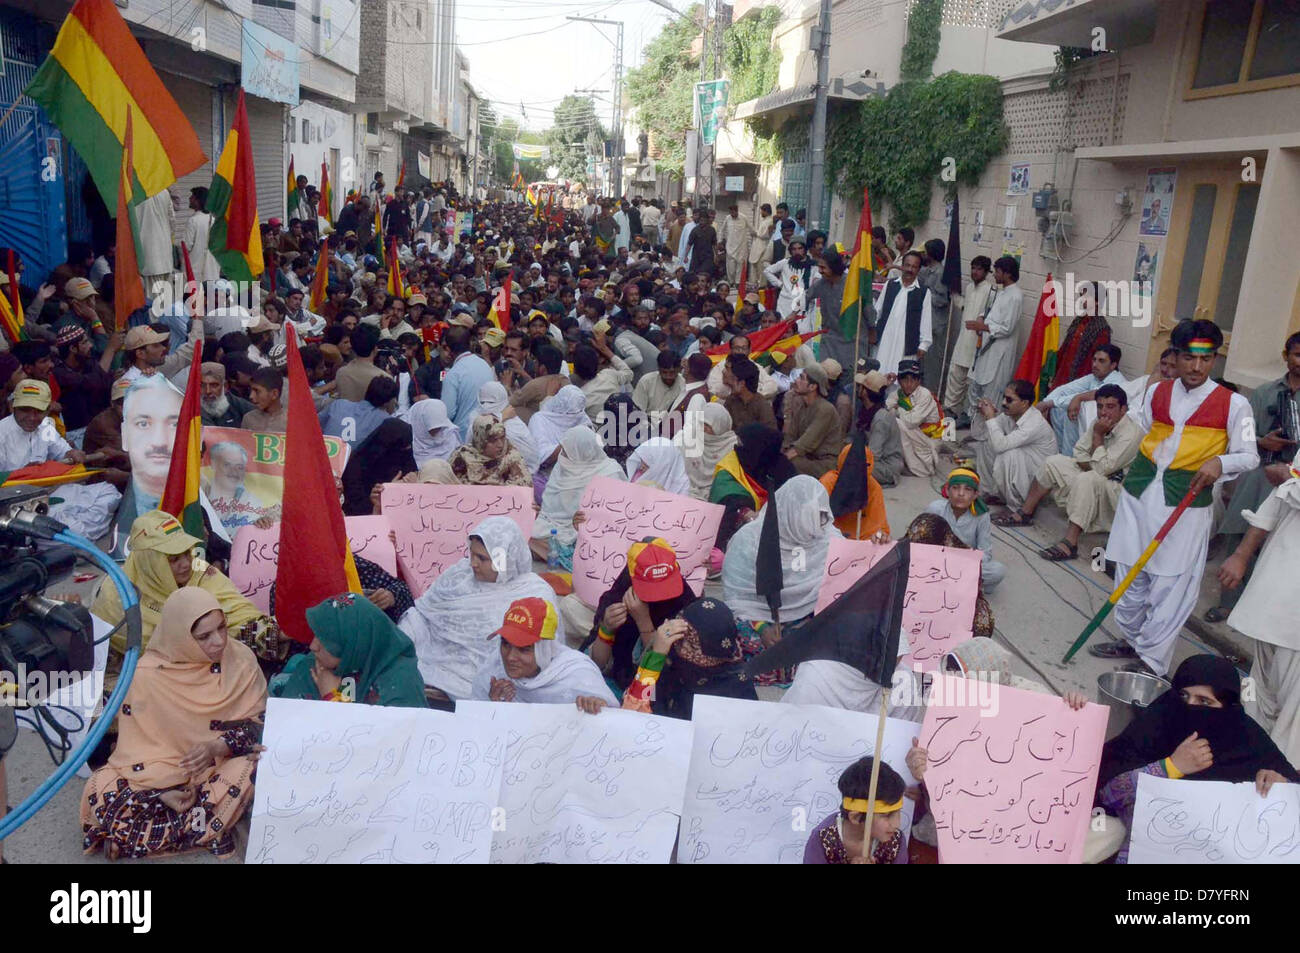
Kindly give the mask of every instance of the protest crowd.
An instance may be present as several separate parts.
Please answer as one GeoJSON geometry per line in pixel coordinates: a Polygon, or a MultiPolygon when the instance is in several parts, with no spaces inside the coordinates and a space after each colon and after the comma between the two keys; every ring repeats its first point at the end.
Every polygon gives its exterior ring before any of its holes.
{"type": "MultiPolygon", "coordinates": [[[[0,291],[20,332],[0,354],[0,467],[7,485],[50,485],[54,515],[113,554],[138,592],[145,647],[125,701],[92,763],[78,818],[86,852],[137,859],[197,850],[232,856],[269,760],[267,705],[295,700],[451,712],[468,702],[556,705],[614,725],[626,713],[696,722],[722,700],[829,708],[927,725],[928,694],[960,679],[1019,694],[1063,725],[1094,711],[1086,785],[1060,800],[1083,819],[1072,860],[1125,862],[1142,778],[1250,783],[1257,798],[1300,777],[1300,613],[1279,592],[1300,550],[1300,448],[1288,423],[1300,385],[1300,333],[1280,342],[1288,373],[1248,398],[1209,375],[1224,334],[1209,320],[1181,320],[1154,375],[1126,380],[1095,287],[1064,304],[1054,370],[1045,381],[1036,337],[1022,350],[1024,301],[1016,258],[954,260],[943,239],[871,227],[868,208],[853,248],[833,243],[782,204],[750,223],[728,208],[606,196],[579,183],[523,184],[465,196],[449,182],[389,186],[379,177],[335,203],[328,182],[290,181],[290,218],[256,221],[245,247],[219,246],[244,199],[223,182],[172,197],[194,208],[171,274],[151,283],[123,247],[75,248],[50,274],[32,274],[19,255],[0,249],[0,291]],[[1026,526],[1053,505],[1069,519],[1066,534],[1039,554],[1043,561],[1083,560],[1080,537],[1097,537],[1116,587],[1113,640],[1094,638],[1087,649],[1129,672],[1167,679],[1167,689],[1102,747],[1105,709],[1012,674],[1013,654],[993,630],[1009,572],[993,541],[993,526],[1026,526]],[[1173,665],[1174,642],[1206,585],[1223,593],[1214,611],[1254,647],[1248,683],[1231,660],[1203,653],[1173,665]],[[899,610],[910,560],[966,576],[946,645],[899,610]],[[883,491],[910,480],[941,488],[920,512],[889,511],[883,491]],[[1204,574],[1211,540],[1230,554],[1215,578],[1204,574]],[[828,597],[828,580],[854,557],[867,560],[828,597]]],[[[934,863],[957,833],[943,800],[954,777],[919,727],[892,759],[857,757],[837,767],[837,801],[799,833],[804,863],[934,863]]],[[[106,580],[86,606],[110,628],[124,619],[122,597],[106,580]]],[[[121,670],[125,633],[108,642],[104,698],[121,670]]]]}

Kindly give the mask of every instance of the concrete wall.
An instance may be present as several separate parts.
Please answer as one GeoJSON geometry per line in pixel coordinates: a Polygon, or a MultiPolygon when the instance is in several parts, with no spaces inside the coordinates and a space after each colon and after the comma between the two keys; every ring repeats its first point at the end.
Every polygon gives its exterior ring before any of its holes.
{"type": "MultiPolygon", "coordinates": [[[[1181,191],[1192,168],[1238,169],[1241,156],[1227,146],[1206,157],[1184,143],[1208,140],[1273,138],[1251,150],[1259,159],[1260,198],[1250,242],[1224,376],[1249,389],[1282,374],[1281,344],[1296,323],[1300,297],[1300,263],[1294,253],[1294,224],[1300,216],[1300,105],[1300,87],[1191,100],[1184,97],[1194,44],[1196,4],[1183,0],[1162,4],[1152,43],[1101,57],[1079,69],[1071,93],[1048,91],[1046,71],[1004,82],[1006,115],[1013,134],[1009,150],[990,165],[977,186],[960,189],[963,266],[975,255],[1020,254],[1025,305],[1022,338],[1026,337],[1048,271],[1058,278],[1131,281],[1140,244],[1160,257],[1154,297],[1181,277],[1163,266],[1169,255],[1169,239],[1140,235],[1141,204],[1149,167],[1178,167],[1181,191]],[[1032,192],[1054,183],[1062,203],[1071,202],[1073,223],[1057,260],[1046,254],[1031,204],[1032,192]],[[1030,163],[1030,194],[1007,195],[1011,165],[1020,162],[1030,163]],[[1126,190],[1133,199],[1132,214],[1123,217],[1115,193],[1126,190]],[[1007,240],[1002,236],[1006,208],[1015,208],[1015,223],[1007,240]],[[975,211],[985,215],[981,241],[975,242],[975,211]],[[1077,150],[1098,150],[1108,158],[1076,158],[1077,150]]],[[[1145,373],[1155,360],[1151,326],[1114,314],[1108,316],[1114,340],[1124,351],[1121,368],[1129,376],[1145,373]]],[[[935,236],[947,240],[943,194],[935,189],[928,220],[917,228],[918,242],[935,236]]],[[[843,228],[851,229],[858,215],[855,203],[847,202],[843,228]]],[[[1153,315],[1167,322],[1186,315],[1153,315]]],[[[1212,235],[1219,248],[1227,235],[1212,235]]]]}

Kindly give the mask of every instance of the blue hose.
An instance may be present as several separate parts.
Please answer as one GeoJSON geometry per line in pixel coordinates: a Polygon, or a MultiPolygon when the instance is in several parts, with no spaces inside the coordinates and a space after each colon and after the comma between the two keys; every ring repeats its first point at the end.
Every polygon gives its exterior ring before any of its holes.
{"type": "Polygon", "coordinates": [[[54,540],[70,545],[85,553],[104,570],[115,585],[128,620],[128,645],[119,679],[99,719],[91,728],[79,747],[30,795],[16,808],[0,821],[0,841],[13,833],[49,801],[88,759],[104,737],[127,693],[135,671],[140,652],[140,626],[136,591],[119,566],[106,554],[84,537],[65,529],[54,535],[54,540]]]}

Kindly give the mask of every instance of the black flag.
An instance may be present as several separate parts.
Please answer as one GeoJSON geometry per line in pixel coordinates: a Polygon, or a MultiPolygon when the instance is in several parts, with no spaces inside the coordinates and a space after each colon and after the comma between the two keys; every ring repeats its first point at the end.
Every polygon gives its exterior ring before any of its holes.
{"type": "Polygon", "coordinates": [[[763,520],[756,560],[756,592],[765,598],[772,612],[774,621],[779,621],[779,610],[781,606],[781,592],[784,586],[784,581],[780,547],[779,526],[776,499],[776,491],[773,487],[769,492],[763,511],[763,520]]]}
{"type": "Polygon", "coordinates": [[[960,222],[959,199],[957,193],[954,189],[951,222],[942,277],[942,282],[949,290],[950,294],[959,295],[962,291],[962,263],[960,245],[960,222]]]}
{"type": "Polygon", "coordinates": [[[848,454],[838,476],[835,486],[830,495],[830,506],[832,514],[836,518],[862,510],[867,506],[869,495],[868,474],[866,460],[867,437],[863,431],[859,430],[854,433],[848,454]]]}
{"type": "Polygon", "coordinates": [[[904,539],[896,544],[882,559],[820,613],[797,635],[786,637],[776,645],[751,659],[745,669],[752,674],[792,667],[801,662],[814,659],[837,661],[852,666],[881,687],[889,687],[896,667],[910,562],[910,542],[904,539]]]}

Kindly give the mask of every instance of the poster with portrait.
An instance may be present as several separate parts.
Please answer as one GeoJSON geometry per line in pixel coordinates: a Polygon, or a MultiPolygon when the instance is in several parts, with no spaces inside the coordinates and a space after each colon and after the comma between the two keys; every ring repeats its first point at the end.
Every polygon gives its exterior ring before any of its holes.
{"type": "Polygon", "coordinates": [[[122,445],[131,462],[131,478],[127,484],[114,522],[111,555],[119,561],[126,559],[131,526],[138,515],[157,508],[164,491],[183,398],[182,393],[161,374],[137,378],[126,392],[123,404],[122,445]]]}
{"type": "Polygon", "coordinates": [[[1148,168],[1145,191],[1143,198],[1140,234],[1144,236],[1166,236],[1168,233],[1176,183],[1177,171],[1176,167],[1148,168]]]}
{"type": "MultiPolygon", "coordinates": [[[[282,433],[259,433],[236,428],[204,427],[203,432],[203,455],[201,459],[200,484],[213,509],[232,538],[239,529],[264,517],[276,522],[280,519],[284,476],[286,435],[282,433]]],[[[347,462],[349,447],[341,438],[326,436],[324,440],[332,472],[339,479],[347,462]]]]}
{"type": "Polygon", "coordinates": [[[1155,287],[1159,263],[1160,249],[1159,245],[1145,242],[1138,242],[1136,252],[1133,273],[1134,287],[1142,298],[1149,299],[1154,297],[1155,287]]]}
{"type": "Polygon", "coordinates": [[[972,209],[972,241],[977,244],[983,244],[985,240],[984,236],[985,222],[985,210],[981,207],[972,209]]]}
{"type": "Polygon", "coordinates": [[[1020,163],[1012,163],[1010,167],[1009,180],[1007,195],[1026,195],[1030,190],[1030,163],[1025,161],[1020,163]]]}

